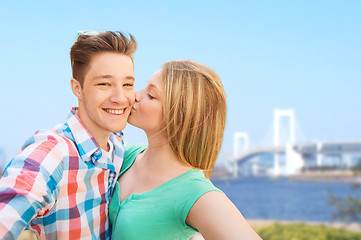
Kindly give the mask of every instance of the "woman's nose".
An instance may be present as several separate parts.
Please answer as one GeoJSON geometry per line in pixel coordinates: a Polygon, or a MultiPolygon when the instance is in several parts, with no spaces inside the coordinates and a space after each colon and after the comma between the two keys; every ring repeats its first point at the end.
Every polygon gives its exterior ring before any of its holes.
{"type": "Polygon", "coordinates": [[[137,91],[136,93],[135,91],[135,101],[138,102],[141,100],[141,91],[137,91]]]}

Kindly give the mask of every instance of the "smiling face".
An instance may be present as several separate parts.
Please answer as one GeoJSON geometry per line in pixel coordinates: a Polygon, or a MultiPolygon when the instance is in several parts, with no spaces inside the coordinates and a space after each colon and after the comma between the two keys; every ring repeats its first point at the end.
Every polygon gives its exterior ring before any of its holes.
{"type": "Polygon", "coordinates": [[[163,84],[162,75],[161,70],[159,70],[153,74],[148,81],[147,86],[143,89],[135,93],[136,99],[132,110],[128,120],[129,123],[134,126],[140,128],[144,130],[148,136],[152,134],[158,134],[162,129],[162,117],[163,119],[162,110],[163,84]]]}
{"type": "Polygon", "coordinates": [[[79,104],[79,108],[77,113],[84,124],[96,140],[100,141],[96,138],[108,138],[111,133],[123,130],[126,124],[130,111],[135,99],[134,92],[134,72],[133,63],[130,57],[123,54],[115,53],[109,53],[105,52],[93,56],[84,77],[83,87],[75,78],[71,80],[72,89],[74,93],[78,98],[79,104]]]}

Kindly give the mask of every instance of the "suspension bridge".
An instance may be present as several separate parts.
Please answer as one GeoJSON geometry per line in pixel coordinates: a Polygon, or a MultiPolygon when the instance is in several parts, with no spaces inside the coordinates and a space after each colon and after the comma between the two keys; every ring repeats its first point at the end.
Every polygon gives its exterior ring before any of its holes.
{"type": "Polygon", "coordinates": [[[272,133],[272,142],[268,144],[253,146],[250,145],[249,136],[247,132],[234,132],[233,155],[227,164],[228,168],[232,172],[235,177],[239,175],[251,175],[286,176],[298,173],[303,169],[312,168],[322,168],[331,167],[341,169],[350,169],[355,163],[356,157],[361,157],[361,141],[343,141],[335,142],[309,141],[305,140],[301,141],[297,141],[296,136],[296,123],[294,111],[290,109],[285,110],[279,109],[274,110],[272,133]]]}

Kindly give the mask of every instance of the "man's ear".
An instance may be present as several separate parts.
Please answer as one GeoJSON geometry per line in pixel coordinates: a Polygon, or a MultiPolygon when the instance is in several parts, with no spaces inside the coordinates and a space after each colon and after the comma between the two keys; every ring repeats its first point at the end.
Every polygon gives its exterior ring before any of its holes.
{"type": "Polygon", "coordinates": [[[71,88],[74,95],[80,100],[82,99],[82,89],[81,85],[78,80],[77,80],[73,78],[70,81],[71,88]]]}

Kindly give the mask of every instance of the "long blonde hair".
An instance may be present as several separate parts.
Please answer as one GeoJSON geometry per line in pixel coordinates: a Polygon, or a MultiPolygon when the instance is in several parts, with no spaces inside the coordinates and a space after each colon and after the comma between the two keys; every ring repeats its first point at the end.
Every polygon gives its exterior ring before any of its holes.
{"type": "Polygon", "coordinates": [[[162,71],[164,83],[163,100],[163,106],[164,126],[170,145],[182,163],[204,171],[205,176],[209,179],[221,147],[226,119],[226,96],[220,79],[216,73],[210,68],[202,64],[189,60],[167,61],[162,67],[162,71]]]}

